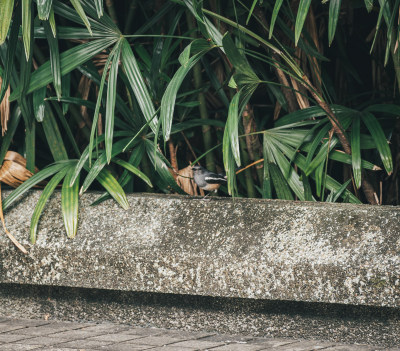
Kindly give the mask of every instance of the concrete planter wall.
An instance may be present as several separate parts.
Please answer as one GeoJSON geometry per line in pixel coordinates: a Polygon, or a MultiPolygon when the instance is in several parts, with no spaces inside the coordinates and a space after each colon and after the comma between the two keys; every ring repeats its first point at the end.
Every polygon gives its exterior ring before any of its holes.
{"type": "Polygon", "coordinates": [[[0,236],[0,283],[10,283],[75,287],[243,298],[300,301],[395,307],[400,307],[400,208],[345,204],[305,203],[298,202],[216,198],[207,201],[188,197],[142,194],[129,195],[130,210],[124,211],[112,200],[95,207],[89,206],[98,194],[85,194],[81,200],[78,236],[73,240],[67,239],[64,232],[60,206],[60,193],[55,194],[42,215],[37,244],[31,247],[28,242],[30,218],[40,193],[34,191],[5,215],[8,228],[29,250],[29,255],[24,255],[14,248],[5,235],[0,236]]]}

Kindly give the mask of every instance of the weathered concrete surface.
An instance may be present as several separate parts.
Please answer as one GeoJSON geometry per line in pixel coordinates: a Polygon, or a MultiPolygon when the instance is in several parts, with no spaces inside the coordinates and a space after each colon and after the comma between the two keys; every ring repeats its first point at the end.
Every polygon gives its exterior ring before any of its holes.
{"type": "MultiPolygon", "coordinates": [[[[4,235],[0,237],[0,283],[19,283],[198,295],[368,305],[400,307],[400,209],[391,207],[375,207],[360,205],[286,202],[282,201],[214,199],[207,201],[187,197],[135,194],[128,197],[131,207],[130,211],[124,211],[111,201],[95,207],[88,206],[96,198],[96,194],[86,194],[81,200],[80,221],[78,235],[74,240],[67,239],[64,232],[60,208],[60,194],[56,194],[42,216],[37,244],[29,249],[29,255],[25,256],[17,251],[4,235]]],[[[10,231],[28,247],[28,238],[30,218],[40,193],[34,192],[6,214],[6,222],[10,231]]]]}
{"type": "Polygon", "coordinates": [[[18,284],[0,284],[0,317],[25,318],[88,322],[88,321],[122,323],[143,327],[153,327],[192,331],[245,334],[250,336],[267,337],[315,339],[336,342],[378,345],[388,348],[400,345],[400,308],[394,308],[359,305],[351,305],[252,299],[231,298],[139,292],[18,284]]]}

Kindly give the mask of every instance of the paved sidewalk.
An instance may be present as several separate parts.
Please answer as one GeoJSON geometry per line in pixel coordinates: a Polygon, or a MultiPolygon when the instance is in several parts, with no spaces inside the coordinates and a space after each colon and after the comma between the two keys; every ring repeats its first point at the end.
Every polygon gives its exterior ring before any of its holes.
{"type": "Polygon", "coordinates": [[[309,341],[303,340],[271,338],[259,338],[241,335],[226,335],[204,332],[195,332],[150,328],[139,328],[126,325],[107,323],[102,324],[52,321],[0,318],[0,351],[35,350],[64,351],[80,350],[91,351],[97,350],[122,351],[140,350],[163,351],[187,351],[202,350],[225,351],[254,351],[258,350],[295,351],[317,350],[338,351],[351,351],[394,350],[400,351],[400,347],[392,349],[362,345],[349,345],[330,342],[309,341]]]}

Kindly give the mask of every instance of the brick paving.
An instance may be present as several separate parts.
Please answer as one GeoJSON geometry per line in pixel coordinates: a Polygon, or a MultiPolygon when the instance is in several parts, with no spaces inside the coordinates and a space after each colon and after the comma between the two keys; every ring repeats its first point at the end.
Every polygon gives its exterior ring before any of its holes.
{"type": "Polygon", "coordinates": [[[84,323],[2,318],[0,316],[0,351],[42,350],[55,351],[96,351],[100,350],[115,351],[147,350],[156,351],[187,351],[202,350],[225,351],[257,351],[265,350],[288,351],[308,351],[315,350],[338,351],[347,351],[400,350],[400,348],[387,348],[364,345],[351,345],[332,342],[274,338],[264,338],[239,335],[226,335],[204,332],[193,332],[152,328],[140,328],[126,325],[107,323],[84,323]]]}

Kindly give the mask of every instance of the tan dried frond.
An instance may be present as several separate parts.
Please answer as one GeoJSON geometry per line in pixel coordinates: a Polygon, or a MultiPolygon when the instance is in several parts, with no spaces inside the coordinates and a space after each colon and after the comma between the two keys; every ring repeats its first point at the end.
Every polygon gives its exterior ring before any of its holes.
{"type": "Polygon", "coordinates": [[[7,230],[4,218],[1,199],[1,182],[2,182],[15,188],[22,184],[26,180],[30,178],[33,174],[26,169],[26,159],[16,152],[8,151],[4,158],[3,164],[0,169],[0,219],[2,223],[4,231],[9,238],[18,249],[25,254],[27,254],[27,251],[24,246],[21,245],[11,233],[7,230]]]}
{"type": "MultiPolygon", "coordinates": [[[[2,130],[2,135],[3,137],[6,131],[7,131],[7,127],[10,114],[10,104],[9,100],[10,92],[10,86],[8,86],[4,97],[0,105],[1,126],[2,130]]],[[[1,88],[3,82],[1,76],[0,79],[0,86],[1,88]]]]}
{"type": "Polygon", "coordinates": [[[308,99],[306,95],[305,88],[297,83],[297,82],[291,75],[290,78],[298,104],[300,108],[300,109],[304,109],[310,107],[310,104],[308,99]],[[302,92],[302,94],[298,93],[301,92],[302,92]]]}
{"type": "Polygon", "coordinates": [[[170,161],[172,168],[174,172],[173,173],[174,178],[176,179],[176,173],[178,170],[178,165],[177,158],[176,153],[177,155],[177,150],[178,146],[175,147],[172,141],[173,140],[169,140],[168,143],[170,155],[170,161]]]}
{"type": "MultiPolygon", "coordinates": [[[[78,87],[78,90],[83,100],[88,100],[90,89],[92,82],[92,80],[87,77],[83,75],[80,80],[78,87]]],[[[81,114],[87,126],[88,126],[90,130],[92,126],[92,122],[90,119],[87,111],[87,107],[82,105],[80,109],[81,110],[81,114]]]]}
{"type": "Polygon", "coordinates": [[[178,171],[176,175],[176,181],[179,187],[180,187],[187,193],[191,195],[198,195],[197,189],[197,185],[195,183],[193,179],[193,174],[191,165],[187,167],[178,171]]]}
{"type": "MultiPolygon", "coordinates": [[[[319,93],[323,92],[322,91],[322,87],[321,68],[320,63],[317,58],[312,56],[308,56],[309,61],[307,59],[307,55],[304,53],[305,58],[303,60],[303,65],[307,65],[308,62],[309,64],[314,85],[319,93]]],[[[312,7],[310,7],[309,13],[306,19],[305,25],[308,32],[318,52],[320,53],[322,52],[320,42],[320,38],[318,34],[318,30],[317,28],[315,16],[312,7]]]]}
{"type": "Polygon", "coordinates": [[[255,160],[261,152],[262,148],[258,135],[249,135],[257,131],[256,122],[255,122],[253,110],[250,104],[247,104],[242,114],[243,125],[246,136],[246,144],[249,156],[251,160],[255,160]]]}
{"type": "Polygon", "coordinates": [[[276,121],[279,117],[279,115],[281,111],[282,106],[280,105],[279,101],[276,101],[275,107],[274,109],[274,113],[273,120],[276,121]]]}
{"type": "Polygon", "coordinates": [[[34,174],[26,169],[26,159],[22,156],[16,152],[12,151],[8,151],[5,156],[3,163],[0,169],[0,182],[3,182],[8,185],[12,187],[16,188],[28,179],[34,174]]]}
{"type": "Polygon", "coordinates": [[[2,206],[1,193],[1,181],[0,184],[0,219],[2,223],[4,231],[9,238],[18,249],[25,254],[27,254],[28,253],[24,246],[20,244],[12,234],[7,230],[4,217],[2,206]]]}
{"type": "Polygon", "coordinates": [[[103,71],[103,69],[107,60],[108,60],[109,54],[104,51],[98,54],[94,57],[93,62],[96,67],[101,67],[101,71],[103,71]]]}

